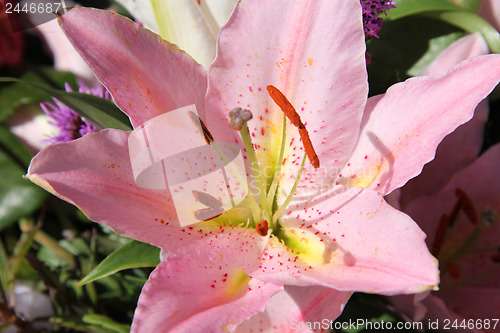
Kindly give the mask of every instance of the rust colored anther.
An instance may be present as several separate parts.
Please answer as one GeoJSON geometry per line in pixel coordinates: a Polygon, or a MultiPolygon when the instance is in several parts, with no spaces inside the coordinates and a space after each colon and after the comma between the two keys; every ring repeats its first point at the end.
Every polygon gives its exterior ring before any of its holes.
{"type": "Polygon", "coordinates": [[[267,88],[269,94],[273,100],[280,108],[295,127],[299,128],[299,133],[303,143],[306,154],[314,168],[319,168],[320,164],[319,158],[315,151],[311,141],[307,130],[302,122],[300,117],[293,106],[286,97],[280,90],[270,84],[267,88]]]}
{"type": "Polygon", "coordinates": [[[262,236],[266,236],[268,232],[269,228],[268,229],[268,224],[267,220],[261,220],[258,224],[257,222],[256,229],[257,233],[262,236]]]}
{"type": "Polygon", "coordinates": [[[431,253],[437,258],[443,246],[445,238],[448,228],[450,221],[449,217],[445,214],[443,214],[440,220],[432,245],[431,253]]]}
{"type": "Polygon", "coordinates": [[[462,209],[467,217],[474,225],[478,225],[479,221],[472,201],[465,192],[461,189],[457,188],[455,192],[457,198],[457,202],[455,206],[451,215],[449,216],[453,217],[452,221],[452,225],[454,224],[459,210],[462,209]]]}

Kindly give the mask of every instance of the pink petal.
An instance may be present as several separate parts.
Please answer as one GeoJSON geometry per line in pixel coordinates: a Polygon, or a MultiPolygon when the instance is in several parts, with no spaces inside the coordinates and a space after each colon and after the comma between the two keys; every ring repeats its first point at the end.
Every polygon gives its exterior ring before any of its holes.
{"type": "MultiPolygon", "coordinates": [[[[443,300],[449,310],[461,317],[465,318],[484,319],[482,320],[497,318],[500,312],[500,288],[482,288],[462,287],[460,288],[439,291],[435,295],[443,300]]],[[[500,323],[498,323],[496,329],[491,331],[500,332],[500,323]]]]}
{"type": "MultiPolygon", "coordinates": [[[[479,154],[483,141],[484,128],[488,117],[488,103],[484,101],[479,103],[471,120],[460,126],[452,133],[445,137],[438,147],[434,160],[424,166],[422,173],[417,177],[411,180],[402,188],[401,205],[404,206],[418,196],[432,194],[444,187],[453,174],[473,162],[479,154]]],[[[472,34],[458,40],[441,53],[422,74],[424,75],[445,74],[448,69],[461,61],[480,55],[489,54],[488,45],[480,35],[472,34]]]]}
{"type": "Polygon", "coordinates": [[[460,62],[480,55],[485,55],[489,53],[489,49],[487,44],[483,37],[479,34],[471,34],[459,39],[453,43],[438,55],[434,60],[420,75],[427,76],[441,74],[445,75],[447,71],[460,62]]]}
{"type": "MultiPolygon", "coordinates": [[[[431,328],[435,330],[439,329],[444,330],[446,324],[448,323],[448,330],[454,329],[451,326],[454,321],[457,320],[459,325],[463,319],[463,318],[454,313],[447,308],[445,302],[432,294],[418,294],[414,295],[406,295],[394,296],[389,298],[390,302],[395,306],[397,312],[409,318],[410,321],[422,323],[424,329],[430,330],[431,328]]],[[[459,332],[474,332],[472,331],[462,330],[459,332]]]]}
{"type": "MultiPolygon", "coordinates": [[[[439,223],[443,214],[450,214],[457,201],[455,191],[459,189],[465,192],[472,202],[479,222],[481,218],[480,213],[487,207],[498,214],[500,210],[500,189],[498,185],[498,179],[500,179],[500,169],[496,166],[500,165],[500,145],[495,145],[482,155],[477,161],[453,176],[447,186],[441,191],[434,195],[420,198],[411,202],[406,210],[429,236],[428,241],[429,247],[432,247],[439,223]]],[[[482,232],[468,251],[483,250],[472,255],[464,256],[453,262],[458,266],[459,277],[453,279],[448,273],[442,277],[442,286],[451,285],[474,278],[483,273],[495,268],[499,265],[492,260],[500,243],[500,224],[497,218],[493,224],[482,232]],[[485,252],[484,249],[492,249],[485,252]]],[[[456,220],[455,225],[446,240],[439,256],[443,259],[449,257],[461,246],[474,230],[475,226],[462,212],[456,220]]],[[[500,271],[498,270],[477,281],[471,282],[467,286],[500,288],[500,271]]]]}
{"type": "Polygon", "coordinates": [[[140,28],[127,18],[106,11],[84,8],[75,8],[59,17],[59,23],[73,45],[111,94],[116,104],[131,118],[132,124],[136,127],[148,120],[164,113],[187,105],[196,104],[200,115],[204,118],[204,96],[206,89],[206,74],[203,68],[195,62],[186,54],[146,29],[140,28]]]}
{"type": "MultiPolygon", "coordinates": [[[[266,87],[271,84],[280,89],[296,108],[306,126],[323,167],[315,173],[308,162],[301,183],[309,183],[316,191],[321,184],[320,179],[328,178],[325,182],[332,181],[338,173],[338,167],[347,160],[356,142],[362,110],[366,101],[367,81],[364,56],[365,48],[359,0],[344,0],[333,2],[327,0],[289,1],[285,3],[281,1],[258,0],[239,3],[227,25],[221,29],[218,44],[218,55],[210,70],[209,88],[207,93],[208,123],[226,123],[226,132],[214,134],[231,142],[235,131],[230,129],[227,117],[230,110],[236,107],[249,108],[255,117],[248,124],[260,161],[264,167],[274,168],[279,154],[283,113],[269,96],[266,87]]],[[[296,177],[303,153],[303,148],[296,128],[289,123],[287,127],[285,174],[279,186],[287,193],[296,177]]]]}
{"type": "Polygon", "coordinates": [[[401,193],[400,202],[403,208],[415,198],[423,195],[427,195],[435,193],[444,187],[450,181],[451,176],[474,161],[477,157],[482,146],[483,140],[484,130],[488,117],[489,110],[487,101],[482,101],[476,108],[473,118],[466,123],[460,126],[453,132],[446,136],[438,146],[435,159],[425,165],[421,174],[417,177],[412,179],[400,189],[401,193]]]}
{"type": "Polygon", "coordinates": [[[206,238],[182,256],[170,256],[155,269],[142,291],[134,317],[131,332],[152,332],[161,328],[162,332],[192,332],[196,331],[215,332],[230,331],[239,323],[259,311],[263,311],[267,300],[274,294],[283,288],[281,285],[263,282],[246,276],[240,268],[245,265],[259,264],[255,252],[259,247],[260,240],[253,238],[255,233],[247,232],[233,237],[219,238],[213,235],[206,238]]]}
{"type": "Polygon", "coordinates": [[[302,237],[301,242],[309,242],[309,248],[321,248],[308,256],[293,251],[280,242],[275,241],[265,250],[260,270],[251,275],[265,281],[296,285],[323,285],[343,291],[358,291],[391,295],[401,293],[410,293],[430,289],[439,282],[437,266],[437,261],[430,254],[425,243],[425,235],[408,216],[388,205],[379,193],[368,189],[351,187],[337,189],[343,192],[334,197],[317,199],[297,207],[282,219],[284,227],[294,229],[296,234],[302,237]],[[320,243],[315,243],[311,239],[314,234],[320,243]]]}
{"type": "Polygon", "coordinates": [[[390,87],[385,95],[373,97],[368,101],[363,122],[364,126],[357,146],[349,162],[342,171],[341,183],[372,188],[383,194],[387,194],[406,183],[409,179],[419,174],[424,164],[433,159],[438,143],[458,126],[471,118],[475,107],[498,83],[500,76],[500,55],[489,55],[468,60],[455,67],[443,76],[413,78],[390,87]]]}
{"type": "Polygon", "coordinates": [[[51,145],[35,156],[30,165],[27,177],[32,181],[53,194],[75,205],[85,213],[90,219],[107,225],[121,235],[134,238],[161,247],[165,246],[169,233],[174,229],[178,229],[176,215],[170,213],[173,208],[170,200],[170,193],[160,190],[150,190],[139,188],[135,183],[132,173],[127,143],[129,132],[108,129],[97,133],[91,133],[80,139],[66,143],[51,145]]]}
{"type": "Polygon", "coordinates": [[[166,190],[156,190],[140,188],[135,182],[130,163],[128,139],[130,133],[111,129],[107,130],[89,134],[80,139],[66,143],[51,145],[37,154],[31,163],[27,177],[32,181],[58,197],[75,205],[84,212],[89,219],[109,226],[118,234],[152,244],[172,253],[185,253],[186,248],[191,248],[210,235],[220,239],[241,239],[248,231],[262,245],[252,254],[256,261],[267,242],[266,237],[261,237],[252,229],[224,225],[212,222],[202,222],[185,227],[180,227],[170,192],[166,190]]]}
{"type": "Polygon", "coordinates": [[[331,322],[340,315],[351,294],[345,292],[341,292],[328,288],[318,286],[310,287],[304,287],[286,286],[284,291],[279,292],[268,301],[265,311],[258,313],[238,326],[235,332],[239,333],[248,332],[298,332],[318,332],[322,327],[324,330],[331,328],[331,322]],[[316,323],[315,330],[307,329],[306,323],[316,323]]]}
{"type": "Polygon", "coordinates": [[[422,299],[420,295],[406,295],[390,297],[389,299],[399,313],[406,315],[414,322],[422,322],[424,329],[431,329],[435,330],[439,328],[441,331],[452,330],[456,331],[453,324],[460,326],[464,321],[466,328],[470,319],[471,327],[477,329],[465,329],[461,328],[459,332],[499,332],[500,328],[497,323],[495,330],[488,330],[478,329],[478,327],[484,328],[483,323],[488,319],[492,329],[495,323],[492,319],[497,319],[500,309],[498,305],[500,304],[500,289],[466,288],[457,288],[452,290],[435,292],[422,299]],[[475,323],[481,323],[481,325],[475,323]]]}

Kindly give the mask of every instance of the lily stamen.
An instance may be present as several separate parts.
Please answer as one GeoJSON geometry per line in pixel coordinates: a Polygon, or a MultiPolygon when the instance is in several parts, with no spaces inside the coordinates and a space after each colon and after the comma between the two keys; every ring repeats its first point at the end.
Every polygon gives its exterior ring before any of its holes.
{"type": "Polygon", "coordinates": [[[305,151],[310,161],[314,168],[319,168],[320,162],[318,157],[315,151],[311,141],[307,130],[302,122],[300,117],[293,106],[282,92],[277,88],[271,85],[267,86],[268,93],[274,101],[280,108],[295,127],[299,128],[299,133],[303,143],[305,151]]]}

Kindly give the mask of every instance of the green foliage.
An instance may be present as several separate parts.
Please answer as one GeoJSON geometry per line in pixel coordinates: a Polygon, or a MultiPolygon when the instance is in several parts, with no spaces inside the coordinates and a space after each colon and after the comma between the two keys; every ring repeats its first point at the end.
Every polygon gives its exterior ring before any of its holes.
{"type": "Polygon", "coordinates": [[[111,102],[96,96],[75,92],[68,92],[55,89],[38,84],[13,78],[0,78],[0,81],[7,82],[11,82],[24,83],[56,98],[101,129],[106,128],[112,128],[124,130],[131,130],[131,127],[128,118],[111,102]]]}
{"type": "Polygon", "coordinates": [[[110,275],[122,270],[127,269],[141,267],[156,267],[159,263],[159,249],[150,245],[135,241],[131,241],[118,249],[112,253],[90,272],[78,285],[83,285],[96,280],[110,275]]]}
{"type": "Polygon", "coordinates": [[[20,218],[28,215],[40,207],[47,196],[46,192],[33,184],[28,180],[23,178],[26,172],[27,166],[31,157],[22,144],[4,127],[0,125],[0,171],[2,175],[0,178],[0,231],[15,222],[20,218]]]}
{"type": "Polygon", "coordinates": [[[15,112],[15,110],[24,105],[32,103],[51,100],[51,95],[45,91],[39,89],[25,82],[28,82],[49,88],[64,89],[64,85],[67,81],[71,86],[76,86],[75,76],[67,72],[60,72],[48,67],[40,67],[27,72],[21,76],[20,81],[7,86],[3,86],[0,90],[0,122],[4,120],[15,112]]]}

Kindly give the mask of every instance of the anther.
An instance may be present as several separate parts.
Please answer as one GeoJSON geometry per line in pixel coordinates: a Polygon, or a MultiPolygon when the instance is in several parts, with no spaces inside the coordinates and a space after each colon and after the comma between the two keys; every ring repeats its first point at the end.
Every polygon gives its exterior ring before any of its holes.
{"type": "Polygon", "coordinates": [[[465,214],[471,222],[475,225],[477,225],[479,221],[478,220],[474,205],[472,201],[466,193],[462,190],[458,188],[455,192],[456,196],[458,200],[456,207],[457,207],[457,210],[462,209],[465,214]]]}
{"type": "Polygon", "coordinates": [[[244,109],[243,109],[239,107],[232,109],[229,113],[231,127],[236,130],[241,130],[244,124],[248,121],[253,118],[253,116],[250,110],[244,109]]]}
{"type": "Polygon", "coordinates": [[[319,159],[315,151],[311,141],[307,130],[302,122],[300,117],[293,106],[286,97],[280,90],[270,84],[267,89],[270,96],[273,100],[280,108],[293,125],[299,129],[299,133],[303,143],[306,154],[314,168],[319,168],[320,164],[319,159]]]}
{"type": "Polygon", "coordinates": [[[258,224],[257,222],[256,229],[257,233],[262,236],[266,236],[268,232],[269,228],[267,220],[261,220],[258,224]]]}
{"type": "Polygon", "coordinates": [[[447,231],[449,226],[450,220],[447,214],[443,214],[441,218],[436,232],[435,235],[434,241],[433,241],[431,253],[436,257],[438,257],[444,243],[446,234],[447,231]]]}

